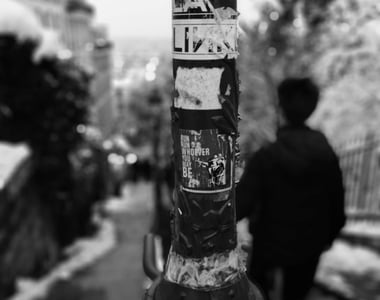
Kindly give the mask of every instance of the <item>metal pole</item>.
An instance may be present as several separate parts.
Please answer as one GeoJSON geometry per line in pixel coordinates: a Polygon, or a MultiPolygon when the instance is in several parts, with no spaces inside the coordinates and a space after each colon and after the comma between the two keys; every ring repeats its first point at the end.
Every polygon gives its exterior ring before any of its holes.
{"type": "Polygon", "coordinates": [[[237,136],[237,118],[239,89],[236,69],[237,47],[237,14],[236,0],[173,0],[173,70],[175,82],[175,94],[172,106],[172,129],[176,180],[174,218],[172,225],[172,245],[163,276],[159,278],[147,294],[150,298],[162,300],[191,299],[248,299],[263,299],[257,288],[250,283],[246,277],[243,256],[237,245],[235,209],[235,172],[237,136]]]}

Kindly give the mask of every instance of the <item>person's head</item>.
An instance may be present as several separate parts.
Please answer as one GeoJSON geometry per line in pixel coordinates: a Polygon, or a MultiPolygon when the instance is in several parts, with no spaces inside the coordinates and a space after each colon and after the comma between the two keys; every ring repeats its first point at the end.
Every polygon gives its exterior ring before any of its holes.
{"type": "Polygon", "coordinates": [[[317,105],[319,98],[319,90],[315,83],[309,78],[288,78],[281,82],[277,89],[279,100],[279,105],[281,108],[287,121],[292,125],[302,125],[311,115],[314,111],[317,105]]]}

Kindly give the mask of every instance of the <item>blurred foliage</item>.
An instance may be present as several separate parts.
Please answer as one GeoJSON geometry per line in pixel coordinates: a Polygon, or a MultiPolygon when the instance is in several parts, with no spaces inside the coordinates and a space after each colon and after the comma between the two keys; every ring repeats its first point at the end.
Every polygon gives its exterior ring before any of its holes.
{"type": "Polygon", "coordinates": [[[77,129],[78,124],[85,123],[87,118],[87,108],[89,104],[89,91],[88,86],[91,79],[71,62],[63,62],[55,59],[49,60],[43,60],[37,65],[32,59],[36,45],[32,42],[19,43],[14,37],[0,37],[0,139],[13,142],[26,142],[30,144],[36,155],[45,160],[47,157],[66,156],[82,138],[77,129]]]}
{"type": "MultiPolygon", "coordinates": [[[[378,127],[379,102],[378,80],[380,75],[377,54],[379,50],[380,33],[379,28],[379,5],[376,0],[257,0],[251,4],[258,17],[241,25],[242,33],[240,38],[238,66],[241,82],[240,112],[242,119],[239,127],[241,135],[240,140],[243,159],[267,142],[274,139],[278,125],[278,112],[276,87],[280,81],[289,76],[300,77],[310,76],[321,86],[321,103],[310,123],[323,129],[335,144],[353,137],[365,135],[378,127]]],[[[168,123],[169,114],[160,112],[161,105],[149,105],[150,94],[160,94],[164,99],[164,111],[169,110],[171,96],[168,91],[172,90],[170,62],[165,62],[159,66],[165,70],[165,76],[157,75],[158,82],[142,82],[135,85],[128,98],[128,109],[131,113],[129,119],[137,128],[134,135],[137,143],[146,143],[154,134],[156,116],[162,115],[168,123]]]]}
{"type": "MultiPolygon", "coordinates": [[[[238,60],[241,83],[240,111],[242,119],[240,126],[240,141],[243,160],[267,142],[274,139],[278,121],[276,85],[285,77],[297,72],[307,72],[302,66],[300,58],[304,56],[306,46],[306,36],[311,34],[306,32],[305,5],[303,1],[276,1],[259,1],[254,8],[258,13],[258,19],[251,23],[242,23],[243,35],[240,40],[240,55],[238,60]]],[[[308,11],[312,10],[308,4],[308,11]]],[[[318,6],[313,6],[314,11],[318,6]]],[[[312,14],[309,11],[310,19],[312,14]]]]}
{"type": "Polygon", "coordinates": [[[245,157],[267,142],[274,139],[278,123],[278,115],[276,86],[283,79],[290,76],[298,77],[311,76],[321,87],[322,95],[321,103],[311,123],[323,129],[336,144],[357,135],[364,135],[378,127],[379,101],[378,97],[379,64],[376,57],[379,50],[380,35],[379,26],[379,3],[375,0],[323,0],[317,1],[295,0],[268,0],[255,2],[254,9],[259,12],[255,21],[241,24],[243,34],[240,40],[239,70],[241,79],[241,100],[240,111],[243,119],[240,124],[242,156],[245,157]]]}
{"type": "Polygon", "coordinates": [[[323,89],[323,98],[319,108],[312,120],[313,124],[320,126],[337,144],[350,139],[364,136],[368,134],[376,133],[380,125],[379,117],[380,113],[380,87],[378,83],[380,79],[380,64],[378,58],[378,54],[380,50],[380,3],[375,0],[352,0],[348,1],[336,0],[329,8],[326,14],[328,18],[321,28],[318,45],[315,49],[316,57],[313,67],[313,74],[318,80],[323,89]]]}
{"type": "Polygon", "coordinates": [[[32,42],[18,42],[13,36],[1,36],[0,52],[0,140],[11,142],[25,142],[31,146],[35,167],[33,179],[35,186],[39,191],[39,197],[51,218],[59,243],[65,245],[71,242],[75,235],[73,231],[64,227],[77,207],[73,188],[74,182],[70,160],[70,153],[75,150],[78,145],[84,141],[77,129],[78,125],[87,122],[87,112],[90,101],[89,88],[90,78],[70,61],[61,61],[57,59],[44,59],[39,63],[35,63],[32,58],[36,44],[32,42]]]}
{"type": "Polygon", "coordinates": [[[151,146],[156,147],[152,143],[159,143],[157,145],[160,158],[167,161],[171,153],[172,146],[171,137],[171,119],[170,108],[172,100],[173,83],[171,57],[165,56],[161,56],[155,72],[155,79],[151,81],[145,80],[141,80],[128,89],[128,93],[124,95],[123,102],[124,111],[122,114],[123,118],[119,130],[125,134],[134,147],[138,147],[151,146]]]}
{"type": "Polygon", "coordinates": [[[0,275],[6,281],[1,283],[7,285],[0,288],[8,289],[10,284],[19,276],[39,276],[46,273],[61,257],[61,250],[79,236],[90,233],[93,202],[101,200],[102,196],[99,187],[103,186],[98,173],[87,171],[85,159],[78,154],[84,146],[92,156],[92,165],[99,170],[101,157],[98,150],[86,143],[77,126],[86,124],[89,106],[91,102],[89,87],[91,78],[71,61],[63,61],[56,58],[46,58],[37,63],[33,59],[33,54],[36,48],[36,43],[28,40],[18,41],[13,35],[0,35],[0,140],[13,143],[27,143],[32,150],[32,174],[25,188],[20,187],[17,199],[2,198],[0,211],[6,207],[7,217],[1,227],[0,236],[6,239],[0,239],[0,269],[6,272],[6,276],[0,275]],[[76,170],[73,162],[73,157],[77,158],[76,170]]]}

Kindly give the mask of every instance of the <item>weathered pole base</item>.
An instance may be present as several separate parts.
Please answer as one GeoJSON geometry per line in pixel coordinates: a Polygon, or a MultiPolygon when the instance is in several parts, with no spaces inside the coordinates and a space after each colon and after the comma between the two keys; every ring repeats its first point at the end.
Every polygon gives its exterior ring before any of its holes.
{"type": "Polygon", "coordinates": [[[209,291],[204,291],[192,289],[167,281],[162,277],[158,278],[146,292],[144,300],[229,300],[233,299],[240,300],[263,300],[265,299],[259,289],[249,281],[245,275],[235,283],[227,287],[222,288],[209,291]]]}

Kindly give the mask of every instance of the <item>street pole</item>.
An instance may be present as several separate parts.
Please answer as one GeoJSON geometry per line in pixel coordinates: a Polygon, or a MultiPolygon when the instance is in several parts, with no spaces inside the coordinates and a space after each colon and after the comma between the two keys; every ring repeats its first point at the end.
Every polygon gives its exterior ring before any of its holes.
{"type": "Polygon", "coordinates": [[[236,69],[237,47],[237,14],[236,0],[173,0],[173,70],[175,82],[175,93],[172,105],[172,132],[174,149],[175,183],[172,229],[172,244],[163,275],[156,281],[146,295],[146,299],[168,300],[185,299],[191,300],[218,299],[258,300],[263,298],[256,287],[247,280],[245,262],[242,253],[237,244],[235,208],[235,168],[237,152],[237,118],[239,89],[236,69]]]}

